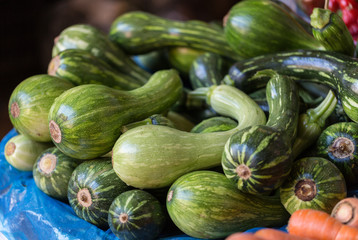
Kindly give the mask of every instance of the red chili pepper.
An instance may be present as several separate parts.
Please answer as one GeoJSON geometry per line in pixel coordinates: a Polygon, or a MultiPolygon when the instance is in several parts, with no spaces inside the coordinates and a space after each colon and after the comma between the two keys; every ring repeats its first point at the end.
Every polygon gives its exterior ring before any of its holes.
{"type": "Polygon", "coordinates": [[[355,42],[357,42],[358,38],[358,2],[354,0],[331,0],[329,1],[329,5],[328,7],[331,11],[336,12],[341,9],[342,17],[342,18],[350,32],[355,42]]]}

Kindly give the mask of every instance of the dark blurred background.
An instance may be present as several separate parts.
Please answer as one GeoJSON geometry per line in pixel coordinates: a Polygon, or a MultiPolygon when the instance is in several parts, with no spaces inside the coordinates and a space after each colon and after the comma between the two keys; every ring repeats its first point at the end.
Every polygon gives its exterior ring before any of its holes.
{"type": "Polygon", "coordinates": [[[33,75],[38,74],[46,73],[47,66],[51,58],[51,54],[53,43],[53,39],[65,28],[71,25],[79,23],[86,23],[91,24],[107,33],[113,20],[122,13],[134,10],[143,10],[166,18],[178,20],[185,20],[194,19],[206,21],[221,20],[227,12],[238,0],[226,0],[222,1],[212,0],[56,0],[49,1],[41,0],[22,1],[12,0],[0,0],[0,78],[1,82],[0,93],[0,140],[12,127],[8,114],[8,101],[13,90],[21,81],[33,75]]]}

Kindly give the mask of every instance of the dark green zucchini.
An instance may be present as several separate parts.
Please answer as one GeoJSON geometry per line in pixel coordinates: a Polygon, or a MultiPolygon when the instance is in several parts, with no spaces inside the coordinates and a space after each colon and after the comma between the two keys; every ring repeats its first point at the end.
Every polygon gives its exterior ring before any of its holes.
{"type": "Polygon", "coordinates": [[[67,195],[68,189],[68,184],[72,174],[73,170],[83,161],[69,157],[63,153],[55,147],[51,147],[42,152],[37,158],[33,167],[33,178],[37,187],[42,191],[48,195],[56,199],[66,202],[68,201],[67,195]]]}
{"type": "Polygon", "coordinates": [[[80,49],[85,50],[107,63],[120,72],[128,75],[138,80],[142,84],[146,83],[150,76],[150,74],[137,65],[132,59],[113,43],[110,40],[107,35],[95,27],[88,24],[75,24],[66,28],[55,38],[55,42],[52,51],[52,57],[56,56],[61,52],[67,49],[80,49]]]}
{"type": "Polygon", "coordinates": [[[127,74],[119,72],[102,60],[96,57],[86,50],[78,49],[68,49],[57,54],[50,62],[48,68],[48,74],[65,79],[71,82],[75,85],[92,84],[102,84],[116,89],[127,90],[131,90],[139,87],[144,84],[140,81],[127,74]]]}
{"type": "Polygon", "coordinates": [[[320,210],[330,213],[335,205],[341,200],[347,196],[347,192],[345,180],[339,169],[332,163],[325,158],[315,157],[306,157],[298,160],[293,164],[291,172],[287,179],[280,188],[280,196],[282,204],[283,204],[288,212],[292,214],[295,210],[308,208],[320,210]]]}
{"type": "Polygon", "coordinates": [[[68,185],[68,200],[70,205],[73,209],[77,216],[97,226],[102,229],[106,229],[109,227],[108,222],[108,211],[114,199],[120,194],[131,189],[130,187],[125,184],[122,180],[118,178],[113,169],[110,158],[99,158],[83,162],[77,166],[73,172],[68,185]]]}
{"type": "Polygon", "coordinates": [[[237,3],[230,9],[225,19],[224,28],[227,41],[237,54],[244,58],[249,58],[266,54],[290,50],[305,49],[324,49],[320,43],[308,32],[304,29],[296,19],[291,16],[291,12],[286,8],[274,1],[268,0],[245,0],[237,3]]]}
{"type": "Polygon", "coordinates": [[[327,51],[333,51],[348,55],[354,57],[355,46],[353,38],[341,16],[334,12],[328,9],[314,8],[310,17],[310,23],[312,27],[312,32],[314,37],[324,46],[327,51]]]}
{"type": "Polygon", "coordinates": [[[121,15],[112,23],[109,34],[109,38],[129,54],[133,55],[140,54],[167,47],[187,47],[203,51],[212,52],[234,59],[241,59],[238,55],[234,53],[232,49],[228,44],[225,38],[223,30],[213,26],[208,23],[196,20],[184,21],[179,21],[163,18],[149,13],[138,11],[133,11],[121,15]]]}
{"type": "Polygon", "coordinates": [[[347,183],[348,187],[356,186],[358,182],[358,154],[357,150],[358,138],[358,124],[354,122],[340,122],[331,125],[324,129],[320,135],[316,143],[317,151],[318,155],[327,159],[334,163],[340,170],[345,178],[347,183]]]}
{"type": "Polygon", "coordinates": [[[246,94],[235,87],[224,85],[213,85],[212,87],[204,89],[197,89],[199,97],[205,97],[209,105],[216,111],[224,116],[233,117],[239,124],[233,129],[226,131],[210,133],[195,133],[187,132],[164,126],[154,125],[146,125],[131,129],[120,136],[116,142],[113,148],[112,160],[114,169],[120,178],[129,185],[139,188],[159,188],[168,186],[179,177],[184,174],[191,171],[201,169],[208,169],[220,165],[222,152],[226,141],[233,133],[248,126],[266,123],[266,116],[256,103],[246,94]]]}
{"type": "Polygon", "coordinates": [[[117,238],[125,240],[153,240],[157,238],[164,228],[166,221],[165,209],[164,209],[159,201],[151,194],[143,190],[138,189],[134,189],[122,193],[117,196],[112,203],[109,209],[108,216],[108,222],[111,230],[117,238]]]}
{"type": "Polygon", "coordinates": [[[293,159],[295,159],[304,151],[314,145],[321,133],[327,125],[326,120],[332,113],[336,107],[337,103],[337,99],[332,91],[329,91],[326,97],[317,107],[308,109],[305,113],[300,114],[298,122],[297,131],[297,135],[292,148],[293,150],[293,159]]]}
{"type": "Polygon", "coordinates": [[[216,132],[223,131],[227,131],[236,127],[237,126],[237,122],[229,117],[217,116],[216,117],[212,117],[204,120],[199,123],[192,128],[190,132],[197,133],[216,132]]]}
{"type": "Polygon", "coordinates": [[[228,70],[228,67],[224,59],[219,55],[214,53],[206,52],[195,59],[190,67],[189,73],[189,77],[192,88],[195,89],[201,87],[209,87],[212,85],[219,85],[224,77],[228,70]]]}
{"type": "Polygon", "coordinates": [[[50,133],[48,127],[48,113],[52,104],[57,97],[65,91],[75,86],[67,80],[45,74],[39,74],[27,78],[17,85],[11,94],[8,106],[9,117],[12,124],[16,130],[22,134],[26,135],[36,141],[43,142],[51,142],[50,133]]]}
{"type": "Polygon", "coordinates": [[[358,74],[357,76],[358,61],[351,57],[338,53],[326,51],[316,51],[301,50],[297,51],[292,51],[256,57],[248,60],[235,63],[229,70],[229,76],[225,78],[227,84],[232,84],[246,92],[250,92],[265,86],[268,80],[267,78],[261,78],[253,77],[257,71],[265,69],[272,69],[281,74],[289,76],[297,80],[305,80],[323,84],[337,91],[337,96],[340,100],[344,110],[350,119],[356,122],[358,121],[358,90],[356,86],[358,83],[358,74]]]}
{"type": "Polygon", "coordinates": [[[286,76],[282,76],[272,71],[267,72],[263,71],[262,74],[271,76],[266,89],[266,95],[270,110],[270,114],[266,125],[254,125],[236,132],[231,136],[225,145],[224,151],[222,157],[222,166],[226,177],[236,184],[239,189],[245,192],[253,194],[269,194],[280,186],[289,174],[293,163],[292,152],[292,145],[296,135],[299,114],[298,97],[298,88],[294,81],[286,76]]]}
{"type": "Polygon", "coordinates": [[[93,84],[88,84],[75,87],[61,94],[54,102],[49,113],[49,127],[52,140],[59,149],[69,156],[81,159],[90,159],[101,156],[111,150],[121,133],[120,129],[123,125],[138,121],[157,113],[161,113],[169,109],[180,97],[182,90],[182,82],[176,70],[162,70],[153,74],[147,83],[141,87],[130,91],[118,90],[106,86],[93,84]]]}
{"type": "Polygon", "coordinates": [[[151,73],[153,73],[160,70],[165,69],[171,68],[171,67],[168,61],[167,50],[168,49],[159,49],[147,53],[141,54],[136,55],[132,56],[132,58],[136,64],[147,71],[151,73]]]}
{"type": "Polygon", "coordinates": [[[279,227],[287,223],[289,215],[281,203],[278,196],[262,196],[246,194],[238,190],[234,184],[226,178],[224,174],[205,170],[188,173],[177,179],[170,187],[167,197],[167,209],[170,217],[178,228],[188,235],[196,238],[215,239],[224,238],[234,232],[242,232],[255,227],[279,227]]]}
{"type": "Polygon", "coordinates": [[[23,171],[32,171],[34,163],[35,163],[40,153],[48,148],[53,146],[53,143],[38,142],[30,138],[27,135],[19,134],[14,136],[7,141],[4,148],[4,156],[8,163],[12,166],[18,170],[23,171]]]}

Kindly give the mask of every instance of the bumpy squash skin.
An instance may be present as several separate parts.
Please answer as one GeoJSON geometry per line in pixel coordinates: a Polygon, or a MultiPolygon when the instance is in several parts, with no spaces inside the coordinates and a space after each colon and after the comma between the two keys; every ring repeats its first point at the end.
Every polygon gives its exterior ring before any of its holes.
{"type": "Polygon", "coordinates": [[[151,194],[143,190],[138,189],[134,189],[122,193],[114,199],[109,209],[108,218],[108,222],[111,230],[119,239],[128,240],[140,240],[144,239],[149,240],[157,239],[157,238],[164,228],[166,219],[165,210],[157,199],[151,194]]]}
{"type": "Polygon", "coordinates": [[[75,87],[58,97],[55,101],[50,110],[49,117],[49,124],[52,140],[59,149],[69,156],[80,159],[92,159],[103,155],[110,151],[121,133],[121,127],[126,124],[144,119],[156,113],[161,113],[169,108],[180,97],[182,90],[182,83],[178,73],[174,70],[163,70],[155,73],[147,84],[137,89],[130,91],[124,91],[113,89],[103,85],[89,84],[75,87]]]}
{"type": "Polygon", "coordinates": [[[342,173],[346,180],[347,186],[352,187],[356,186],[358,182],[358,157],[357,153],[358,135],[358,124],[354,122],[340,122],[331,125],[324,129],[320,135],[317,141],[316,146],[318,155],[327,159],[334,163],[338,167],[342,173]]]}
{"type": "Polygon", "coordinates": [[[97,226],[102,229],[106,229],[109,227],[108,222],[108,210],[111,204],[116,197],[123,192],[130,190],[129,186],[119,179],[113,170],[110,158],[101,158],[97,159],[86,161],[77,166],[73,172],[68,185],[68,200],[70,205],[79,217],[97,226]]]}
{"type": "Polygon", "coordinates": [[[245,194],[237,189],[235,185],[222,174],[213,171],[201,170],[188,173],[177,179],[170,187],[167,197],[167,207],[169,215],[177,227],[185,233],[192,237],[210,239],[223,238],[232,233],[244,231],[256,227],[276,227],[284,225],[289,217],[289,213],[285,210],[277,196],[261,196],[245,194]]]}
{"type": "Polygon", "coordinates": [[[51,142],[50,133],[48,127],[48,114],[51,106],[55,99],[65,91],[75,86],[71,82],[57,77],[44,74],[40,74],[38,75],[34,75],[23,80],[13,91],[10,97],[8,107],[10,121],[16,130],[22,134],[26,135],[32,139],[41,142],[51,142]]]}
{"type": "Polygon", "coordinates": [[[283,204],[288,212],[292,214],[296,210],[305,208],[318,209],[330,213],[335,205],[341,200],[347,196],[346,182],[340,170],[332,163],[325,158],[315,157],[305,157],[307,158],[302,158],[294,162],[291,173],[280,188],[280,196],[282,204],[283,204]]]}
{"type": "Polygon", "coordinates": [[[71,158],[64,154],[56,147],[51,147],[42,152],[38,157],[33,167],[33,178],[38,188],[45,193],[50,196],[61,201],[68,202],[67,194],[68,188],[68,183],[74,170],[82,161],[78,159],[71,158]]]}

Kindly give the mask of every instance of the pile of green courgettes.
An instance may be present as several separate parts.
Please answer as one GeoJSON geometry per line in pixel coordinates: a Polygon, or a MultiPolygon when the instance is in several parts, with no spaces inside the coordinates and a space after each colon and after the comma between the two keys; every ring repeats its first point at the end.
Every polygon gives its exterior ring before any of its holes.
{"type": "Polygon", "coordinates": [[[89,25],[77,24],[64,29],[56,39],[47,73],[31,76],[20,83],[13,91],[9,101],[9,116],[14,127],[20,133],[6,144],[5,155],[8,162],[19,170],[32,171],[37,186],[51,197],[69,203],[79,217],[103,229],[110,228],[119,239],[156,239],[170,222],[187,235],[198,238],[224,238],[230,234],[256,227],[279,227],[285,225],[291,213],[300,208],[313,208],[328,212],[358,184],[358,158],[356,150],[358,135],[358,62],[355,58],[355,44],[340,16],[325,9],[315,9],[311,16],[311,23],[307,23],[281,2],[272,0],[243,0],[233,6],[225,17],[223,23],[209,23],[195,20],[185,21],[170,20],[144,12],[129,12],[120,16],[113,22],[108,35],[89,25]]]}

